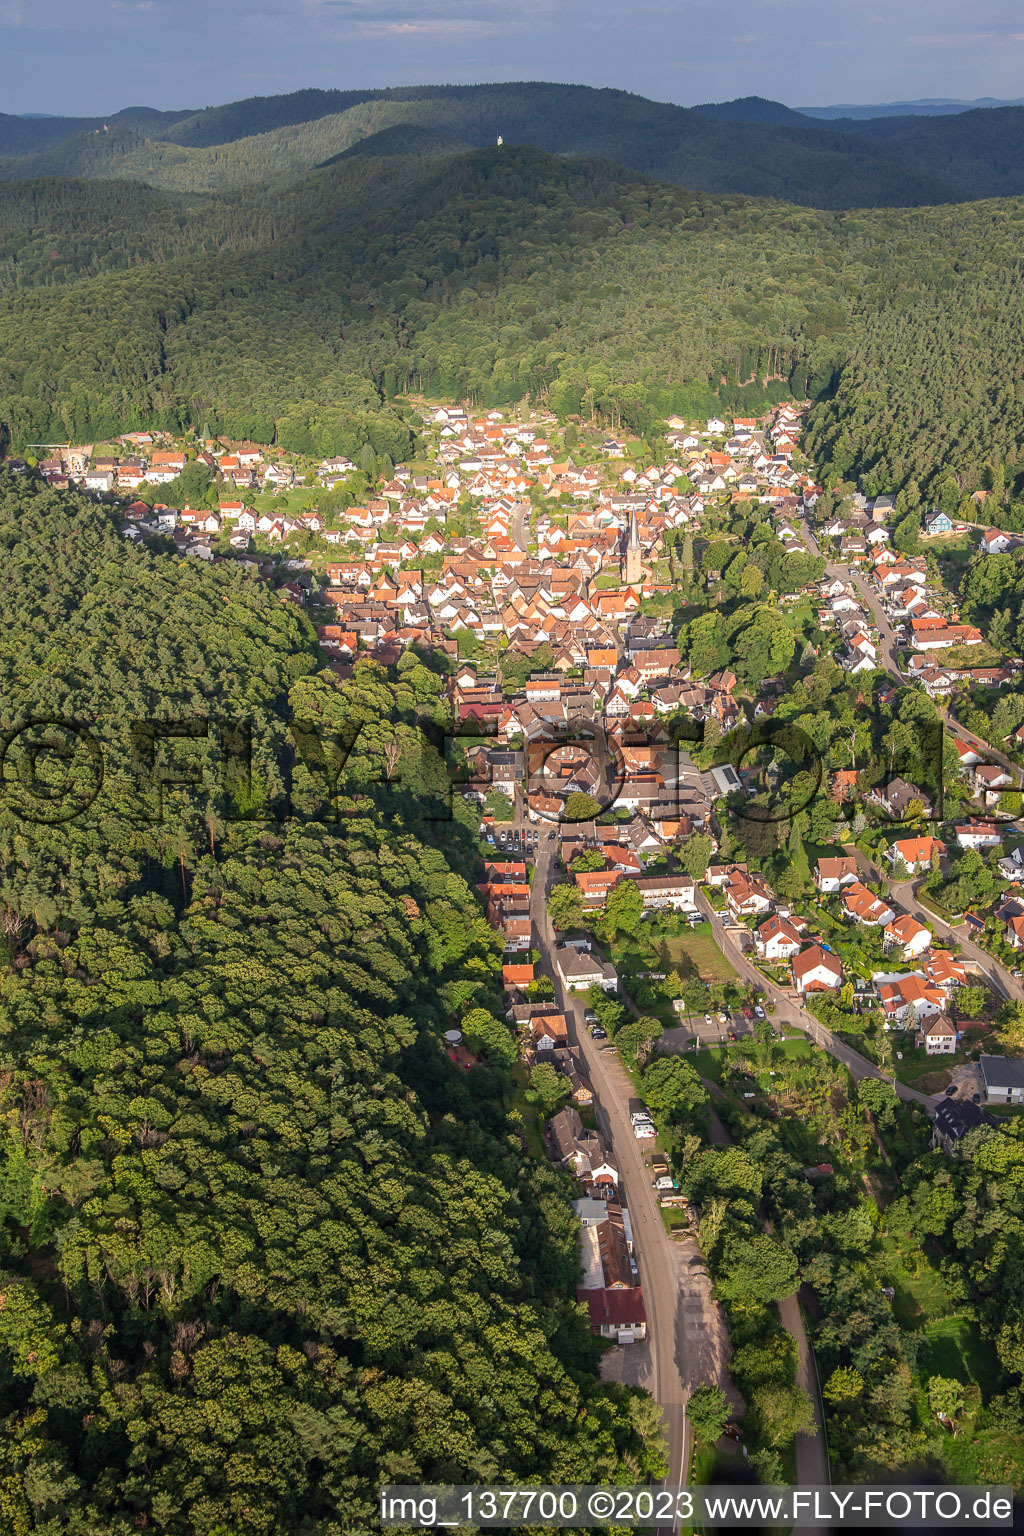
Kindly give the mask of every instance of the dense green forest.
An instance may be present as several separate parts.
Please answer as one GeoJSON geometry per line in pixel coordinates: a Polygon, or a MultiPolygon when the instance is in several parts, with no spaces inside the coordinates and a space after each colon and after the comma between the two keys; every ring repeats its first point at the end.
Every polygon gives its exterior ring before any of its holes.
{"type": "Polygon", "coordinates": [[[913,478],[924,490],[955,473],[959,492],[981,483],[997,460],[1011,479],[1024,459],[1024,320],[1019,269],[1023,205],[1014,200],[916,210],[826,213],[763,201],[706,196],[646,180],[607,162],[578,161],[510,147],[459,153],[430,131],[410,137],[391,127],[353,147],[333,164],[260,196],[171,193],[132,183],[41,181],[0,186],[0,427],[14,447],[66,437],[81,441],[144,425],[219,431],[310,452],[350,451],[367,441],[397,462],[413,444],[395,397],[411,390],[505,406],[525,397],[643,432],[672,410],[753,409],[788,393],[818,397],[809,441],[836,475],[864,475],[868,489],[896,490],[913,478]]]}
{"type": "Polygon", "coordinates": [[[713,192],[768,196],[823,208],[918,205],[1024,192],[1020,153],[1024,130],[1024,108],[969,112],[945,119],[907,118],[822,122],[760,97],[690,109],[617,90],[534,82],[469,86],[414,86],[380,90],[303,90],[282,96],[254,98],[193,112],[157,113],[135,107],[106,119],[0,119],[0,175],[22,179],[45,175],[140,178],[163,187],[195,190],[256,184],[308,170],[370,134],[391,127],[430,129],[479,148],[492,144],[500,132],[507,145],[526,144],[555,153],[606,158],[669,182],[713,192]]]}
{"type": "Polygon", "coordinates": [[[322,670],[309,624],[236,568],[206,568],[128,548],[96,507],[0,474],[2,729],[50,720],[7,744],[0,821],[0,1357],[0,1524],[5,1532],[121,1536],[136,1531],[332,1536],[370,1530],[380,1481],[587,1481],[657,1472],[646,1398],[596,1381],[594,1341],[572,1298],[578,1262],[570,1205],[548,1165],[527,1158],[507,1108],[513,1041],[500,1021],[496,942],[471,889],[475,842],[459,820],[432,820],[443,775],[415,721],[438,716],[440,679],[411,654],[393,681],[369,663],[346,685],[322,670]],[[458,1018],[481,1060],[469,1073],[450,1064],[440,1036],[458,1018]],[[253,767],[224,739],[250,722],[253,767]],[[156,716],[172,735],[160,744],[139,723],[156,716]],[[335,752],[352,749],[333,791],[335,752]]]}

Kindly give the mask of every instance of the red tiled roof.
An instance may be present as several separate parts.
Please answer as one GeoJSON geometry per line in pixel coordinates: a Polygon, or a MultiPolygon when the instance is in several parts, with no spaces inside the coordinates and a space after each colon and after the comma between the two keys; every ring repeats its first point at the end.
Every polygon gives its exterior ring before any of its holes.
{"type": "Polygon", "coordinates": [[[612,1326],[625,1327],[646,1324],[646,1312],[641,1287],[629,1287],[610,1290],[601,1289],[587,1290],[581,1288],[577,1290],[577,1300],[587,1306],[592,1327],[612,1326]]]}

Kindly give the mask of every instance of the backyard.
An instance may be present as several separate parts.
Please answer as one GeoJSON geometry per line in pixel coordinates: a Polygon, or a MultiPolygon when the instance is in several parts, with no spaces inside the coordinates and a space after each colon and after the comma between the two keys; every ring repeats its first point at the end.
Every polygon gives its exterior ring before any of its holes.
{"type": "Polygon", "coordinates": [[[689,975],[696,975],[710,985],[726,986],[737,979],[736,974],[715,941],[710,924],[703,922],[678,935],[653,938],[653,946],[658,962],[667,969],[676,969],[684,979],[689,975]]]}

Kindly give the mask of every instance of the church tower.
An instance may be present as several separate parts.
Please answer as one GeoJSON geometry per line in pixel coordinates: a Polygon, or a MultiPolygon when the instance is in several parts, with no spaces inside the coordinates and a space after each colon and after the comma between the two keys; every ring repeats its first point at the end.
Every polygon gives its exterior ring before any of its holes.
{"type": "Polygon", "coordinates": [[[639,538],[635,510],[630,516],[629,533],[621,569],[622,582],[630,586],[639,584],[642,579],[642,549],[639,538]]]}

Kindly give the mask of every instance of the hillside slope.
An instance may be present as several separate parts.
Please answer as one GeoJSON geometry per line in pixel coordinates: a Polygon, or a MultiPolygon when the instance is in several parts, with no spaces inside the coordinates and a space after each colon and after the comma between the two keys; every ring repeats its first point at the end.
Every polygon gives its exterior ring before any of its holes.
{"type": "Polygon", "coordinates": [[[1024,375],[1024,289],[1019,270],[1024,213],[1017,200],[918,210],[831,213],[691,192],[643,179],[606,162],[580,161],[507,146],[452,156],[442,145],[440,160],[416,153],[356,154],[262,197],[255,219],[248,197],[191,199],[114,184],[11,184],[0,192],[0,276],[11,275],[0,305],[0,429],[13,444],[102,436],[139,424],[198,425],[311,453],[346,452],[363,440],[394,459],[407,455],[411,438],[392,397],[409,389],[505,406],[529,394],[564,413],[583,411],[642,432],[661,414],[758,408],[777,391],[821,396],[812,427],[822,455],[884,491],[952,469],[976,483],[995,453],[1011,468],[1024,460],[1024,401],[1010,381],[1024,375]],[[70,245],[71,259],[48,260],[70,245]]]}
{"type": "MultiPolygon", "coordinates": [[[[525,1152],[504,1107],[515,1046],[500,1013],[501,950],[466,879],[416,829],[424,793],[448,781],[414,725],[418,708],[437,708],[441,680],[420,665],[421,692],[370,664],[345,686],[324,670],[311,626],[232,562],[214,568],[132,549],[87,497],[62,495],[0,471],[0,730],[14,734],[27,718],[86,720],[105,761],[105,780],[76,761],[69,819],[47,826],[16,791],[0,804],[0,1035],[3,1041],[0,1214],[0,1416],[13,1442],[0,1470],[4,1529],[93,1532],[372,1532],[377,1488],[397,1471],[418,1481],[610,1482],[653,1468],[628,1413],[638,1393],[597,1382],[597,1350],[573,1297],[579,1258],[567,1183],[525,1152]],[[210,739],[192,743],[207,777],[189,792],[168,791],[161,815],[131,762],[130,723],[155,718],[210,720],[210,739]],[[317,720],[326,737],[365,721],[334,797],[294,748],[290,719],[317,720]],[[232,789],[218,763],[223,723],[241,718],[252,726],[253,782],[232,789]],[[481,1061],[469,1074],[448,1060],[441,1033],[462,1017],[481,1061]],[[383,751],[400,751],[401,789],[385,780],[383,751]]],[[[428,825],[473,878],[475,841],[458,821],[428,825]]]]}
{"type": "Polygon", "coordinates": [[[1007,107],[966,111],[956,115],[906,119],[890,118],[846,122],[834,125],[863,142],[872,144],[885,155],[926,175],[938,177],[978,198],[1020,194],[1024,175],[1024,106],[1007,107]]]}

